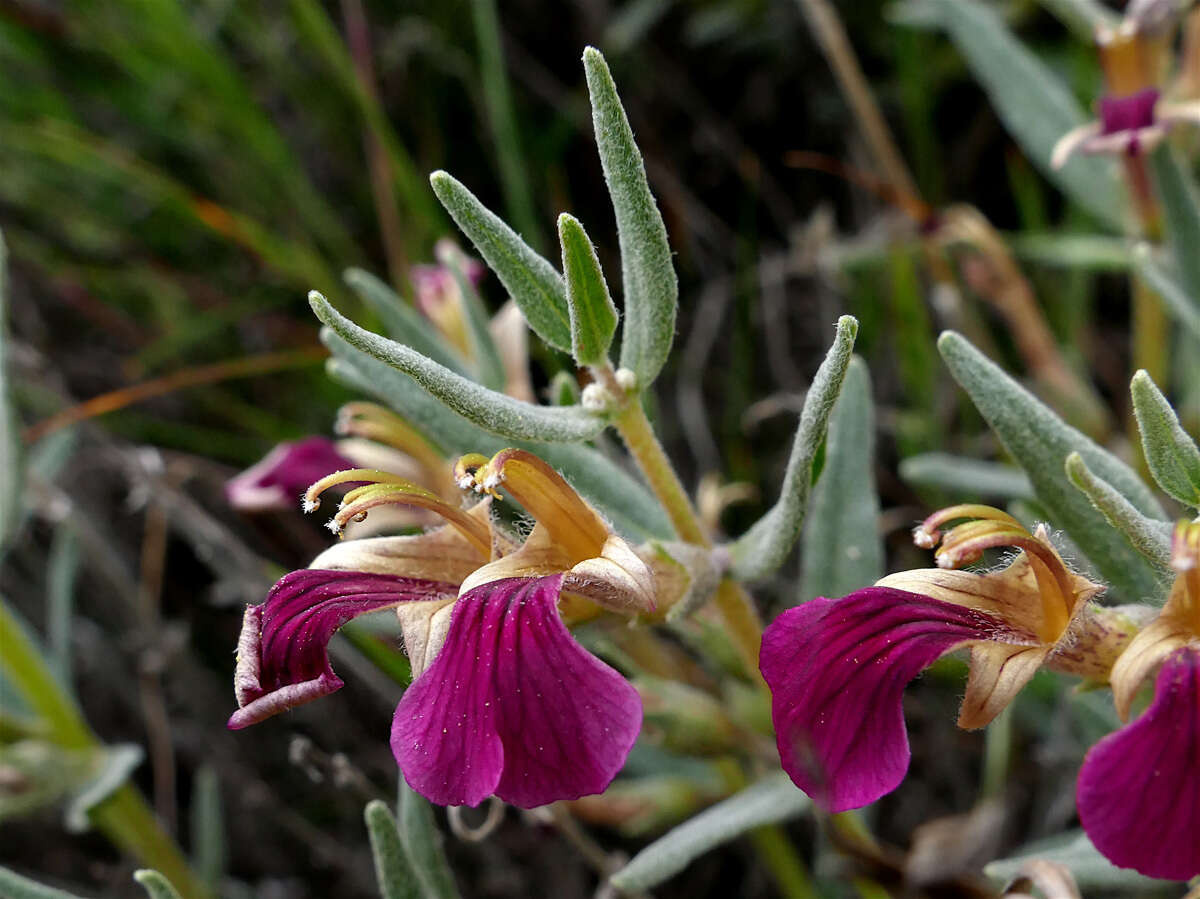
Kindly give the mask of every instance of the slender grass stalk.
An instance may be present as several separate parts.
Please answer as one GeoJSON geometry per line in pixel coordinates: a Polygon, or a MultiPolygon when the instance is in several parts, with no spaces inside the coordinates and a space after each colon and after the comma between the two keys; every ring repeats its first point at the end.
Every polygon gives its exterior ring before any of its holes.
{"type": "MultiPolygon", "coordinates": [[[[5,601],[0,597],[0,668],[20,692],[29,706],[47,726],[47,738],[68,749],[92,749],[100,745],[75,704],[55,678],[32,639],[5,601]]],[[[210,894],[192,871],[176,843],[163,829],[140,792],[125,784],[89,811],[90,819],[115,845],[137,858],[140,863],[158,870],[173,883],[185,899],[206,899],[210,894]]]]}

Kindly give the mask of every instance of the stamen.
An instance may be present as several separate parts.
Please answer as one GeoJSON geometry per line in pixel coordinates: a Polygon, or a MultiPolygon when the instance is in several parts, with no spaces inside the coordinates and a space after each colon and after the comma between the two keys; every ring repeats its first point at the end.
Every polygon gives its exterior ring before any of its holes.
{"type": "Polygon", "coordinates": [[[940,527],[948,522],[959,519],[969,519],[1004,522],[1020,528],[1020,522],[1001,510],[982,504],[960,504],[936,511],[915,528],[913,533],[914,543],[921,548],[932,549],[942,537],[940,527]]]}
{"type": "Polygon", "coordinates": [[[309,502],[313,504],[313,510],[319,506],[318,496],[326,490],[339,484],[354,482],[359,482],[401,484],[411,484],[407,480],[397,475],[374,469],[347,469],[332,473],[318,480],[309,487],[302,498],[306,511],[312,511],[307,508],[309,502]]]}

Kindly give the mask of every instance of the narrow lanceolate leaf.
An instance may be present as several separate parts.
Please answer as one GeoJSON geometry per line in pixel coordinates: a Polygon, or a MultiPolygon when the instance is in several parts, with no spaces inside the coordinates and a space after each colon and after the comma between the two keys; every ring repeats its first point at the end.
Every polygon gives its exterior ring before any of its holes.
{"type": "Polygon", "coordinates": [[[592,243],[580,221],[565,213],[558,218],[558,227],[566,285],[571,328],[572,352],[576,362],[582,366],[600,365],[607,361],[607,356],[617,322],[617,313],[592,243]]]}
{"type": "Polygon", "coordinates": [[[605,419],[580,407],[544,407],[521,401],[478,385],[408,347],[361,328],[338,313],[320,293],[312,291],[308,297],[318,318],[349,343],[371,356],[410,376],[428,392],[460,415],[492,433],[509,438],[548,441],[579,441],[593,438],[607,426],[605,419]]]}
{"type": "Polygon", "coordinates": [[[1002,122],[1030,159],[1050,181],[1056,184],[1077,204],[1118,231],[1122,227],[1124,203],[1117,173],[1111,161],[1102,157],[1077,155],[1057,170],[1050,165],[1053,148],[1061,137],[1089,119],[1066,84],[1012,33],[996,10],[976,0],[912,0],[901,7],[902,20],[915,24],[935,26],[945,30],[964,57],[975,78],[985,90],[1002,122]]]}
{"type": "Polygon", "coordinates": [[[190,819],[191,846],[194,868],[199,876],[215,895],[224,876],[227,864],[228,852],[219,778],[216,768],[206,763],[198,769],[194,780],[190,819]]]}
{"type": "Polygon", "coordinates": [[[403,846],[395,821],[385,802],[374,800],[365,806],[364,815],[374,862],[377,882],[382,899],[423,899],[423,893],[413,865],[403,846]]]}
{"type": "Polygon", "coordinates": [[[869,375],[866,364],[860,358],[852,358],[829,424],[824,467],[814,488],[802,540],[803,577],[799,602],[819,596],[839,597],[873,583],[883,575],[883,547],[878,528],[879,502],[874,483],[874,416],[869,375]]]}
{"type": "Polygon", "coordinates": [[[811,488],[813,462],[824,437],[830,416],[837,400],[851,359],[858,328],[857,319],[843,315],[838,322],[834,342],[817,372],[805,399],[779,498],[770,510],[730,547],[732,561],[731,574],[739,580],[751,580],[769,575],[780,567],[800,534],[811,488]]]}
{"type": "Polygon", "coordinates": [[[7,249],[3,236],[0,232],[0,548],[5,544],[18,519],[22,494],[19,450],[20,444],[15,413],[13,409],[8,371],[7,331],[8,311],[7,249]]]}
{"type": "Polygon", "coordinates": [[[405,850],[419,879],[424,899],[458,899],[459,894],[444,851],[442,835],[436,825],[430,803],[410,788],[401,777],[399,791],[399,834],[405,850]]]}
{"type": "Polygon", "coordinates": [[[436,333],[432,323],[401,298],[391,287],[375,276],[361,269],[349,268],[343,274],[343,280],[378,316],[388,334],[394,339],[411,347],[418,352],[461,374],[467,374],[464,359],[436,333]]]}
{"type": "Polygon", "coordinates": [[[921,487],[935,487],[949,491],[955,500],[979,500],[992,497],[1008,499],[1031,499],[1035,496],[1028,477],[1021,469],[1005,464],[987,462],[940,452],[918,454],[900,462],[899,471],[901,478],[907,483],[921,487]]]}
{"type": "Polygon", "coordinates": [[[1200,295],[1190,295],[1184,285],[1176,265],[1170,265],[1146,242],[1135,247],[1132,256],[1136,271],[1161,298],[1168,310],[1176,320],[1190,331],[1194,337],[1200,338],[1200,295]]]}
{"type": "Polygon", "coordinates": [[[1192,439],[1183,429],[1173,408],[1145,370],[1139,370],[1131,381],[1131,393],[1146,461],[1152,475],[1162,490],[1188,506],[1200,509],[1200,450],[1192,439]]]}
{"type": "Polygon", "coordinates": [[[1168,238],[1180,282],[1186,293],[1195,302],[1200,299],[1200,244],[1200,194],[1191,173],[1182,165],[1168,142],[1164,142],[1150,156],[1150,166],[1163,209],[1168,238]]]}
{"type": "Polygon", "coordinates": [[[78,895],[44,885],[18,874],[7,868],[0,866],[0,897],[7,899],[82,899],[78,895]]]}
{"type": "Polygon", "coordinates": [[[499,279],[522,312],[531,329],[548,344],[563,351],[571,349],[569,317],[563,279],[552,264],[529,247],[518,234],[487,208],[462,184],[444,171],[436,171],[429,178],[435,194],[499,279]]]}
{"type": "Polygon", "coordinates": [[[1075,831],[1066,837],[1059,837],[1023,847],[1020,855],[986,864],[984,874],[1000,884],[1009,883],[1027,862],[1038,859],[1061,864],[1068,867],[1080,891],[1107,890],[1117,890],[1119,895],[1146,895],[1161,887],[1164,881],[1151,879],[1130,869],[1118,868],[1104,857],[1091,843],[1083,831],[1075,831]]]}
{"type": "Polygon", "coordinates": [[[573,486],[623,533],[641,540],[670,536],[672,529],[661,506],[645,485],[596,449],[581,443],[545,443],[505,440],[485,431],[453,412],[425,391],[410,377],[350,345],[328,329],[323,329],[322,339],[335,355],[329,364],[330,374],[337,380],[389,405],[449,458],[469,452],[479,452],[489,456],[511,444],[535,452],[566,477],[573,486]]]}
{"type": "Polygon", "coordinates": [[[606,62],[599,51],[589,46],[582,55],[592,108],[593,124],[602,167],[615,212],[622,265],[624,312],[620,366],[634,371],[643,390],[653,381],[668,357],[674,337],[678,287],[665,225],[647,181],[644,165],[606,62]]]}
{"type": "Polygon", "coordinates": [[[133,879],[143,887],[149,899],[181,899],[180,895],[166,877],[158,871],[151,869],[141,869],[134,872],[133,879]]]}
{"type": "Polygon", "coordinates": [[[478,292],[462,267],[466,257],[456,246],[449,251],[438,253],[438,262],[449,270],[460,292],[467,326],[467,332],[475,379],[484,386],[503,391],[507,378],[500,355],[491,333],[489,315],[478,292]]]}
{"type": "Polygon", "coordinates": [[[1063,421],[957,333],[944,332],[937,345],[954,378],[967,393],[1015,461],[1027,472],[1039,501],[1047,508],[1053,522],[1063,529],[1107,581],[1120,591],[1123,599],[1131,601],[1157,597],[1161,593],[1155,571],[1104,518],[1068,479],[1064,466],[1069,453],[1078,452],[1090,470],[1120,493],[1139,513],[1153,520],[1166,517],[1151,491],[1128,466],[1063,421]]]}
{"type": "Polygon", "coordinates": [[[681,871],[693,860],[714,848],[758,827],[791,819],[807,812],[811,804],[807,796],[794,786],[785,774],[777,772],[692,818],[642,850],[623,868],[610,878],[612,885],[623,891],[647,890],[654,887],[681,871]]]}
{"type": "Polygon", "coordinates": [[[1170,562],[1170,549],[1172,526],[1170,522],[1149,518],[1141,513],[1112,486],[1092,473],[1078,452],[1073,452],[1066,458],[1065,469],[1072,483],[1086,495],[1096,509],[1101,512],[1110,525],[1124,535],[1131,545],[1154,566],[1164,584],[1173,578],[1170,562]]]}

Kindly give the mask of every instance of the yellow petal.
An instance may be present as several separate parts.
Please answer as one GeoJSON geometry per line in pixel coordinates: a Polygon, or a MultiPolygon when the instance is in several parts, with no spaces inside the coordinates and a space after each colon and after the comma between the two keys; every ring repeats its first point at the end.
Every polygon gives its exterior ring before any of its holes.
{"type": "Polygon", "coordinates": [[[972,645],[969,677],[957,725],[965,729],[976,729],[986,725],[1009,704],[1019,691],[1034,675],[1053,647],[1044,644],[1018,645],[1003,643],[979,642],[972,645]]]}
{"type": "Polygon", "coordinates": [[[649,567],[620,536],[610,534],[599,557],[584,560],[571,568],[564,579],[563,590],[582,596],[603,607],[621,612],[652,612],[655,607],[655,582],[649,567]]]}

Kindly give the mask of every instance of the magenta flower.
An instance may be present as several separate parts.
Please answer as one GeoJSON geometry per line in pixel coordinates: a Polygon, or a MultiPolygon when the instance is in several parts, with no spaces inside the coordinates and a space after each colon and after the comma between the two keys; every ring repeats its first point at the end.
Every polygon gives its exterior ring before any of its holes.
{"type": "Polygon", "coordinates": [[[324,437],[312,436],[296,442],[279,444],[255,465],[228,481],[225,487],[226,499],[232,507],[246,511],[293,508],[297,499],[309,485],[334,471],[358,467],[340,451],[334,441],[324,437]]]}
{"type": "Polygon", "coordinates": [[[1005,570],[986,574],[941,570],[901,572],[839,600],[820,598],[783,612],[765,631],[759,665],[772,693],[772,710],[781,762],[795,784],[834,813],[868,804],[896,788],[905,776],[910,755],[902,711],[902,694],[909,681],[939,657],[962,647],[971,650],[970,672],[958,726],[978,729],[992,720],[1043,664],[1103,680],[1115,655],[1131,637],[1132,626],[1086,604],[1101,588],[1068,570],[1042,528],[1033,536],[1006,514],[980,505],[949,508],[927,520],[917,532],[918,543],[929,547],[942,540],[937,562],[947,567],[977,560],[983,549],[1009,545],[1023,550],[1005,570]],[[960,525],[943,536],[935,529],[944,522],[965,517],[986,519],[960,525]]]}
{"type": "Polygon", "coordinates": [[[1112,672],[1114,698],[1120,718],[1127,720],[1139,688],[1157,672],[1154,698],[1148,709],[1128,725],[1098,742],[1086,755],[1077,783],[1077,806],[1082,824],[1095,846],[1117,866],[1133,868],[1151,877],[1184,880],[1200,874],[1200,525],[1181,523],[1176,529],[1171,563],[1179,572],[1169,598],[1157,618],[1138,634],[1119,658],[1112,672]]]}
{"type": "Polygon", "coordinates": [[[396,709],[391,738],[392,750],[409,785],[432,801],[448,805],[476,805],[492,794],[524,808],[603,791],[622,766],[640,729],[642,712],[637,692],[618,673],[587,653],[570,635],[558,609],[563,598],[594,609],[593,603],[627,612],[653,608],[653,582],[648,567],[550,467],[529,453],[508,449],[462,477],[483,490],[503,485],[539,523],[519,546],[494,527],[488,499],[466,512],[399,478],[352,489],[337,516],[347,519],[388,501],[413,503],[444,515],[449,525],[419,536],[374,538],[343,542],[319,556],[311,568],[281,578],[262,605],[246,610],[234,687],[240,707],[228,723],[235,730],[337,690],[343,684],[331,667],[325,646],[336,630],[357,615],[395,607],[416,677],[396,709]]]}

